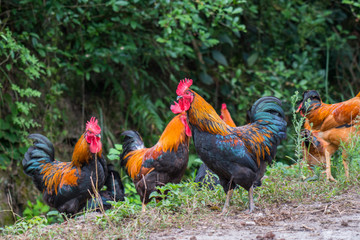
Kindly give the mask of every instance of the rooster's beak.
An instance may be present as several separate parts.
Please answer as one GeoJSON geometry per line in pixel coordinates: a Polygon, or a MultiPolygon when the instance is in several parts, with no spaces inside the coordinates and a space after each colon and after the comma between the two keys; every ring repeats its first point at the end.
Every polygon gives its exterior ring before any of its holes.
{"type": "Polygon", "coordinates": [[[182,98],[182,96],[178,96],[177,99],[177,101],[182,98]]]}
{"type": "Polygon", "coordinates": [[[96,134],[98,135],[94,135],[97,137],[101,138],[101,134],[96,134]]]}

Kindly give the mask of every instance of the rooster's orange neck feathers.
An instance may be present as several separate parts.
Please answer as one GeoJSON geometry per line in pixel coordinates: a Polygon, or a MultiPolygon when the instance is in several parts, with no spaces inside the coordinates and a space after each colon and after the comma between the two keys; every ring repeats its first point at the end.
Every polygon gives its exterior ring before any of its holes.
{"type": "Polygon", "coordinates": [[[186,135],[185,131],[185,127],[180,118],[182,114],[177,114],[169,123],[163,132],[157,144],[150,148],[145,148],[137,150],[131,152],[124,157],[129,159],[126,164],[126,168],[128,173],[133,180],[139,177],[139,175],[145,175],[149,173],[153,169],[142,168],[142,164],[144,159],[149,158],[156,159],[163,153],[169,151],[177,151],[180,144],[184,143],[189,144],[190,138],[186,135]]]}
{"type": "MultiPolygon", "coordinates": [[[[77,167],[81,167],[84,163],[88,163],[90,158],[92,157],[92,153],[90,151],[89,142],[88,144],[83,134],[79,139],[75,146],[74,151],[72,157],[72,164],[77,167]]],[[[102,152],[102,148],[97,154],[98,157],[101,157],[102,152]]]]}
{"type": "Polygon", "coordinates": [[[216,112],[212,106],[208,103],[199,95],[195,92],[191,90],[194,95],[194,99],[188,112],[189,120],[191,124],[199,129],[199,130],[208,132],[212,134],[219,134],[224,136],[230,133],[227,125],[220,117],[216,112]]]}
{"type": "Polygon", "coordinates": [[[178,147],[180,143],[184,143],[186,140],[188,143],[190,138],[186,135],[185,131],[185,127],[180,118],[182,114],[179,114],[173,118],[169,123],[163,132],[157,144],[156,145],[160,147],[161,147],[164,152],[169,151],[177,151],[178,147]]]}

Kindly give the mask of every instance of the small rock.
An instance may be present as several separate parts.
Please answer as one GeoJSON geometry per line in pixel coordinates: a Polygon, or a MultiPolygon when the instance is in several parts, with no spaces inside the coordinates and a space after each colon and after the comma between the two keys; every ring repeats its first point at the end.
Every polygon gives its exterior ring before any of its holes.
{"type": "Polygon", "coordinates": [[[190,236],[190,240],[197,240],[196,236],[192,236],[191,238],[190,236]]]}
{"type": "Polygon", "coordinates": [[[254,226],[257,224],[253,221],[248,221],[244,223],[246,224],[244,225],[249,226],[254,226]]]}
{"type": "Polygon", "coordinates": [[[342,221],[341,224],[341,226],[346,227],[348,227],[349,226],[348,222],[344,221],[342,221]]]}
{"type": "Polygon", "coordinates": [[[275,234],[272,232],[268,232],[263,236],[260,235],[256,236],[256,239],[261,240],[271,240],[275,239],[275,234]]]}

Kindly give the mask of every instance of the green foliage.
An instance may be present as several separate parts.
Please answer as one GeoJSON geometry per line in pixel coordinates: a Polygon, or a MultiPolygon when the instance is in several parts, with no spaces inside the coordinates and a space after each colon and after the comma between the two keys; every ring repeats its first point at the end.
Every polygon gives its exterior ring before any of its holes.
{"type": "MultiPolygon", "coordinates": [[[[118,119],[116,123],[109,123],[119,129],[135,128],[140,131],[146,142],[154,141],[161,132],[171,116],[168,106],[178,79],[189,76],[199,81],[195,83],[217,109],[220,102],[227,102],[234,117],[241,126],[246,118],[244,112],[259,96],[274,95],[283,99],[285,108],[289,108],[290,98],[295,90],[302,91],[310,88],[325,89],[343,79],[350,84],[340,84],[342,92],[353,86],[358,86],[354,80],[358,75],[355,62],[348,62],[348,68],[340,60],[352,59],[356,54],[356,47],[353,43],[355,37],[348,22],[353,20],[353,13],[358,7],[356,1],[343,1],[345,7],[338,1],[333,4],[325,2],[309,3],[305,1],[281,2],[268,0],[263,2],[227,1],[175,1],[170,4],[165,0],[154,2],[128,1],[107,1],[91,0],[74,5],[71,1],[46,3],[46,7],[37,7],[36,1],[29,0],[10,5],[3,4],[2,9],[11,11],[9,16],[17,16],[16,22],[9,17],[2,23],[12,27],[13,33],[30,49],[36,54],[48,76],[42,99],[46,97],[45,105],[48,109],[45,116],[44,129],[54,136],[68,134],[68,132],[60,132],[53,126],[61,117],[72,120],[72,115],[83,115],[92,110],[95,100],[101,105],[111,104],[116,111],[103,111],[107,119],[118,119]],[[58,100],[62,97],[72,99],[72,103],[86,111],[70,113],[58,100]],[[324,57],[329,58],[329,64],[325,65],[324,57]],[[344,73],[343,77],[333,73],[344,73]]],[[[331,86],[326,96],[337,99],[342,98],[331,86]]],[[[290,149],[285,146],[278,154],[282,158],[290,149]]]]}
{"type": "Polygon", "coordinates": [[[47,218],[43,216],[36,216],[28,220],[24,219],[24,218],[17,221],[14,225],[6,226],[4,228],[0,228],[3,234],[14,234],[12,235],[22,234],[31,229],[36,228],[43,228],[47,225],[49,224],[47,218]]]}
{"type": "Polygon", "coordinates": [[[302,162],[303,152],[303,148],[301,143],[302,143],[304,139],[301,135],[301,131],[303,128],[305,120],[305,117],[299,117],[300,114],[295,112],[297,107],[296,105],[299,100],[300,100],[298,94],[299,94],[296,90],[295,95],[292,96],[291,101],[293,111],[292,114],[292,119],[293,119],[292,123],[294,128],[295,134],[290,137],[293,138],[293,142],[295,143],[294,148],[295,146],[295,159],[291,159],[295,164],[295,162],[299,163],[301,160],[302,162]]]}
{"type": "Polygon", "coordinates": [[[298,167],[290,167],[278,162],[272,167],[267,169],[267,174],[269,177],[264,179],[262,187],[259,190],[259,195],[261,195],[260,204],[286,203],[295,202],[307,203],[315,201],[328,201],[336,195],[343,193],[348,188],[343,176],[337,184],[332,184],[328,182],[325,182],[325,176],[316,181],[308,181],[313,174],[308,168],[306,164],[302,164],[298,167]],[[299,171],[303,174],[299,178],[299,171]]]}
{"type": "Polygon", "coordinates": [[[108,154],[107,157],[110,161],[120,161],[120,155],[122,151],[122,149],[123,149],[121,144],[115,144],[114,148],[112,148],[110,149],[108,154]]]}
{"type": "Polygon", "coordinates": [[[357,19],[358,22],[360,18],[360,4],[359,2],[355,0],[356,1],[352,0],[342,0],[342,3],[349,5],[353,14],[357,19]]]}
{"type": "MultiPolygon", "coordinates": [[[[200,209],[208,206],[213,207],[217,210],[220,209],[223,200],[224,194],[222,187],[219,185],[216,186],[214,190],[210,190],[205,184],[201,189],[198,183],[192,182],[183,182],[179,184],[169,183],[162,187],[158,187],[158,192],[153,192],[150,197],[163,199],[154,205],[161,211],[168,212],[186,213],[184,214],[189,213],[190,208],[192,212],[196,208],[200,209]]],[[[154,202],[149,205],[151,206],[154,202]]]]}
{"type": "Polygon", "coordinates": [[[196,154],[189,154],[189,158],[188,162],[187,171],[186,171],[184,176],[183,179],[188,180],[194,180],[196,176],[197,171],[192,170],[194,169],[198,169],[203,162],[202,161],[196,154]]]}
{"type": "Polygon", "coordinates": [[[103,226],[104,227],[111,221],[117,222],[121,221],[125,218],[127,218],[133,216],[140,213],[141,211],[141,204],[133,204],[135,203],[125,196],[125,200],[122,202],[111,202],[112,206],[113,204],[113,209],[110,210],[105,213],[107,217],[101,216],[97,217],[97,223],[103,226]]]}
{"type": "Polygon", "coordinates": [[[38,78],[43,71],[44,65],[38,61],[36,57],[30,53],[30,50],[17,42],[7,27],[4,32],[0,32],[0,47],[3,51],[0,52],[0,57],[5,59],[0,64],[0,75],[4,82],[0,87],[1,89],[0,95],[1,99],[0,104],[1,108],[0,117],[0,138],[1,142],[0,153],[0,167],[6,169],[14,159],[16,164],[22,157],[26,150],[24,146],[25,138],[28,134],[28,130],[40,125],[34,119],[33,111],[36,106],[32,101],[41,96],[41,92],[30,87],[28,87],[29,83],[38,78]],[[23,81],[16,83],[16,78],[23,78],[23,81]]]}
{"type": "MultiPolygon", "coordinates": [[[[360,130],[360,125],[356,125],[358,126],[355,126],[354,132],[350,133],[349,139],[350,139],[347,143],[341,142],[340,147],[341,150],[342,148],[342,151],[346,151],[347,158],[346,160],[348,163],[349,167],[349,171],[355,173],[359,173],[360,171],[360,134],[359,136],[360,130]]],[[[341,160],[345,156],[341,155],[341,160]]],[[[358,122],[359,120],[359,116],[356,120],[358,122]]],[[[343,167],[340,171],[344,171],[343,167]]],[[[342,167],[342,160],[340,164],[342,167]]]]}
{"type": "Polygon", "coordinates": [[[26,208],[23,213],[23,216],[28,219],[32,218],[34,216],[38,216],[42,214],[47,213],[50,209],[51,208],[47,205],[43,203],[38,199],[37,198],[36,204],[32,204],[29,200],[27,203],[28,205],[26,208]]]}
{"type": "MultiPolygon", "coordinates": [[[[36,8],[36,1],[22,1],[18,4],[12,5],[5,4],[3,8],[18,14],[17,21],[13,25],[16,32],[24,32],[22,38],[47,65],[46,70],[52,84],[62,83],[61,88],[71,90],[66,95],[70,96],[74,102],[81,103],[86,90],[86,95],[95,95],[98,89],[117,102],[115,106],[122,110],[111,114],[113,118],[120,119],[122,127],[142,129],[145,140],[154,139],[154,134],[160,134],[171,115],[168,104],[174,91],[168,87],[169,83],[175,87],[178,79],[193,73],[212,78],[205,72],[218,67],[204,63],[216,61],[225,65],[229,61],[219,47],[224,44],[233,45],[231,38],[246,28],[240,22],[244,1],[203,1],[198,3],[191,1],[177,1],[170,4],[165,0],[154,2],[128,1],[106,1],[93,0],[73,6],[71,1],[48,3],[46,8],[36,8]],[[184,65],[187,60],[197,61],[196,68],[184,69],[184,65]],[[46,24],[41,28],[34,27],[41,23],[46,18],[46,24]],[[29,11],[16,11],[24,7],[29,11]],[[43,17],[33,18],[34,15],[43,17]],[[80,95],[79,88],[83,91],[80,95]]],[[[53,106],[55,102],[49,101],[50,107],[56,109],[50,114],[55,116],[50,121],[46,122],[46,126],[57,120],[60,108],[53,106]]],[[[49,97],[56,96],[56,93],[51,93],[49,97]]],[[[104,99],[97,100],[106,103],[104,99]]]]}
{"type": "Polygon", "coordinates": [[[61,215],[58,211],[54,210],[50,211],[50,207],[44,203],[38,198],[35,204],[31,203],[31,201],[27,200],[27,206],[23,212],[23,217],[27,220],[29,220],[37,216],[45,216],[47,220],[47,223],[50,224],[57,222],[62,222],[63,220],[62,216],[61,215]]]}

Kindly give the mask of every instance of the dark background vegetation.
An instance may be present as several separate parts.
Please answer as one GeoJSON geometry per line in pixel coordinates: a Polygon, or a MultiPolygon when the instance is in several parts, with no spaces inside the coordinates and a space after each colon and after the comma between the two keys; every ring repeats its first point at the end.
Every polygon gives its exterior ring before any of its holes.
{"type": "MultiPolygon", "coordinates": [[[[0,225],[11,223],[14,219],[13,213],[21,214],[28,205],[27,201],[34,203],[40,194],[22,170],[21,161],[30,143],[25,139],[29,133],[38,132],[47,136],[55,145],[57,158],[62,160],[71,159],[72,148],[84,129],[86,121],[92,116],[99,118],[103,133],[103,141],[105,153],[117,143],[121,143],[120,133],[126,129],[134,129],[140,132],[148,146],[153,145],[173,115],[168,107],[176,97],[175,90],[179,80],[186,77],[194,79],[194,88],[219,111],[222,102],[226,102],[235,122],[240,125],[245,123],[245,112],[256,99],[262,96],[273,95],[281,99],[287,115],[291,116],[291,97],[297,91],[301,93],[308,89],[318,89],[324,101],[332,102],[345,100],[355,95],[360,89],[360,3],[355,0],[283,1],[275,0],[253,1],[238,0],[170,1],[166,0],[142,1],[137,0],[119,1],[81,0],[73,1],[23,0],[0,1],[0,186],[0,225]]],[[[289,117],[289,138],[279,147],[277,160],[290,163],[295,159],[292,123],[289,117]]],[[[197,165],[193,160],[196,156],[193,150],[187,177],[193,176],[197,165]]]]}

